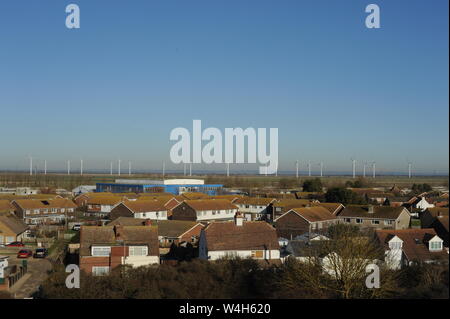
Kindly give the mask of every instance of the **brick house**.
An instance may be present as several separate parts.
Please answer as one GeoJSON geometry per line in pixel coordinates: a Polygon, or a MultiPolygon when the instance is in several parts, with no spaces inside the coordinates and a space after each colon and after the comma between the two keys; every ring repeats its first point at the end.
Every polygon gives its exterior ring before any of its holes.
{"type": "Polygon", "coordinates": [[[15,215],[29,225],[60,223],[64,221],[67,213],[73,213],[77,207],[73,201],[65,198],[57,198],[53,199],[42,200],[32,199],[15,200],[11,203],[15,206],[15,215]]]}
{"type": "Polygon", "coordinates": [[[89,197],[86,203],[87,212],[88,214],[103,217],[108,216],[112,209],[117,205],[123,202],[129,200],[125,197],[112,195],[114,196],[99,196],[89,197]]]}
{"type": "Polygon", "coordinates": [[[164,205],[164,201],[154,200],[137,200],[135,201],[129,201],[123,202],[115,206],[111,211],[109,215],[111,220],[113,220],[119,217],[129,217],[149,219],[156,220],[168,220],[168,209],[164,205]]]}
{"type": "Polygon", "coordinates": [[[179,204],[179,205],[172,209],[172,220],[186,220],[204,222],[216,220],[233,220],[234,216],[238,210],[237,206],[231,203],[230,201],[221,199],[208,199],[204,200],[186,200],[179,204]]]}
{"type": "Polygon", "coordinates": [[[405,229],[409,228],[411,216],[408,210],[404,207],[377,206],[369,205],[347,205],[338,216],[338,218],[345,223],[355,225],[361,227],[366,227],[378,229],[405,229]]]}
{"type": "MultiPolygon", "coordinates": [[[[197,243],[199,239],[201,230],[205,227],[200,223],[192,221],[172,220],[159,220],[157,221],[152,221],[152,225],[158,227],[158,238],[160,247],[169,247],[173,243],[177,245],[183,242],[187,242],[193,244],[193,245],[197,243]]],[[[110,222],[108,226],[122,225],[123,226],[141,226],[146,224],[147,220],[145,219],[140,219],[129,217],[120,217],[110,222]]]]}
{"type": "Polygon", "coordinates": [[[109,273],[112,269],[120,265],[129,265],[136,267],[155,264],[159,264],[159,253],[158,234],[157,227],[152,225],[130,226],[114,225],[116,226],[82,226],[80,230],[80,246],[79,255],[80,259],[79,264],[81,270],[96,275],[101,275],[109,273]]]}
{"type": "Polygon", "coordinates": [[[278,236],[289,239],[311,232],[321,232],[326,230],[330,226],[339,223],[339,219],[324,207],[316,206],[314,207],[308,207],[294,208],[279,217],[275,220],[275,226],[278,236]]]}

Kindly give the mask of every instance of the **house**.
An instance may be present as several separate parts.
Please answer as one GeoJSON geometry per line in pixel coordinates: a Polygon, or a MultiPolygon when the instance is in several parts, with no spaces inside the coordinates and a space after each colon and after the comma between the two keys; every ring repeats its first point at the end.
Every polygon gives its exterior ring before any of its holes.
{"type": "Polygon", "coordinates": [[[125,197],[121,196],[110,196],[96,196],[88,198],[87,203],[86,201],[87,212],[89,215],[93,215],[97,216],[102,217],[108,216],[112,209],[117,205],[124,201],[129,200],[125,197]]]}
{"type": "Polygon", "coordinates": [[[167,220],[168,218],[167,208],[164,205],[164,201],[154,200],[139,200],[135,201],[128,201],[122,202],[115,206],[111,211],[109,215],[111,220],[113,220],[119,217],[129,217],[149,219],[156,220],[167,220]]]}
{"type": "Polygon", "coordinates": [[[276,199],[274,198],[252,197],[243,197],[238,199],[233,202],[237,207],[247,221],[260,220],[272,220],[272,206],[276,199]]]}
{"type": "Polygon", "coordinates": [[[114,268],[120,265],[129,265],[136,267],[156,264],[160,264],[159,255],[158,228],[152,225],[134,226],[128,226],[117,225],[113,226],[82,226],[80,230],[80,236],[79,265],[81,270],[96,275],[103,275],[108,273],[114,268]]]}
{"type": "Polygon", "coordinates": [[[243,216],[238,212],[233,221],[212,222],[201,232],[199,244],[199,258],[213,261],[218,259],[230,257],[251,258],[268,262],[272,262],[280,259],[280,249],[277,236],[276,231],[271,225],[263,221],[245,221],[243,216]]]}
{"type": "Polygon", "coordinates": [[[339,215],[341,211],[345,208],[343,204],[339,203],[312,203],[311,206],[318,206],[328,209],[331,214],[335,216],[339,215]]]}
{"type": "Polygon", "coordinates": [[[294,208],[275,219],[275,226],[278,236],[290,239],[309,232],[326,230],[329,226],[337,224],[339,220],[336,216],[332,215],[325,207],[315,206],[317,207],[306,207],[294,208]]]}
{"type": "Polygon", "coordinates": [[[412,204],[413,207],[423,212],[424,211],[429,208],[431,208],[435,207],[434,205],[428,202],[424,196],[416,199],[412,204]]]}
{"type": "Polygon", "coordinates": [[[423,212],[422,212],[420,217],[421,223],[421,228],[433,228],[436,232],[439,237],[444,240],[444,245],[447,249],[449,246],[449,208],[434,207],[436,208],[429,208],[423,212]]]}
{"type": "Polygon", "coordinates": [[[15,212],[16,216],[23,220],[26,224],[30,225],[59,223],[64,221],[67,213],[73,213],[77,207],[71,200],[63,198],[56,198],[47,200],[27,199],[15,200],[11,203],[15,206],[15,212]]]}
{"type": "Polygon", "coordinates": [[[11,214],[14,213],[15,207],[11,204],[9,200],[0,200],[0,214],[5,213],[11,214]]]}
{"type": "Polygon", "coordinates": [[[273,215],[272,220],[274,220],[285,213],[293,208],[306,207],[312,206],[313,203],[317,203],[319,202],[315,200],[305,199],[284,199],[276,201],[273,205],[273,215]]]}
{"type": "Polygon", "coordinates": [[[427,263],[443,261],[448,261],[448,254],[443,248],[443,241],[436,233],[433,229],[403,229],[401,230],[376,230],[375,234],[377,240],[384,250],[384,261],[389,268],[394,269],[399,269],[417,262],[423,262],[427,263]]]}
{"type": "MultiPolygon", "coordinates": [[[[159,220],[157,221],[151,221],[151,224],[158,227],[158,238],[160,247],[169,247],[173,244],[177,245],[183,242],[188,242],[195,245],[199,239],[201,230],[205,227],[203,224],[192,221],[172,220],[159,220]]],[[[118,218],[109,223],[108,226],[122,225],[123,226],[141,226],[149,222],[147,219],[140,219],[128,217],[118,217],[118,218]]]]}
{"type": "Polygon", "coordinates": [[[238,209],[236,205],[232,204],[230,201],[221,199],[208,199],[204,200],[186,200],[179,204],[179,205],[172,209],[172,220],[186,220],[204,222],[216,220],[232,220],[238,209]]]}
{"type": "Polygon", "coordinates": [[[23,236],[25,232],[28,228],[28,226],[15,216],[11,214],[7,213],[0,213],[0,245],[5,245],[17,241],[22,241],[23,236]]]}
{"type": "Polygon", "coordinates": [[[411,216],[408,210],[404,207],[377,206],[369,205],[347,205],[337,217],[345,223],[363,227],[371,227],[377,229],[405,229],[409,228],[411,216]]]}

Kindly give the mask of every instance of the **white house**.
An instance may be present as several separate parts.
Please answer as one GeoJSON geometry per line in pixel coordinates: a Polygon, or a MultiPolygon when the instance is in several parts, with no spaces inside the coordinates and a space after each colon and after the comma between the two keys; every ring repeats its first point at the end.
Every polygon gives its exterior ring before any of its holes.
{"type": "Polygon", "coordinates": [[[239,212],[241,212],[247,221],[258,220],[262,220],[266,218],[271,216],[272,212],[272,204],[277,200],[274,198],[262,198],[248,197],[239,198],[232,203],[239,207],[239,212]]]}

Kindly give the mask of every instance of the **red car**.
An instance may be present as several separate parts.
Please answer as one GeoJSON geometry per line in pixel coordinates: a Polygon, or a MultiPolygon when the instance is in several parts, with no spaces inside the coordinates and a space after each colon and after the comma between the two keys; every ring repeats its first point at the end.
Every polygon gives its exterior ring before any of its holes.
{"type": "Polygon", "coordinates": [[[23,249],[19,251],[17,255],[17,258],[27,258],[32,256],[33,254],[31,250],[27,249],[23,249]]]}
{"type": "Polygon", "coordinates": [[[24,247],[25,245],[21,242],[12,242],[6,245],[8,247],[24,247]]]}

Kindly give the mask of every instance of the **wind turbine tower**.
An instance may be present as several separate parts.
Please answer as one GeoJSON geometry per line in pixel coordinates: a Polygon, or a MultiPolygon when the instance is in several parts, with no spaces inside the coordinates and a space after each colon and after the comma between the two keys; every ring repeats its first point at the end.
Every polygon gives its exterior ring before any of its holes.
{"type": "Polygon", "coordinates": [[[119,159],[118,162],[118,176],[120,176],[121,172],[121,159],[119,159]]]}
{"type": "Polygon", "coordinates": [[[355,178],[356,176],[356,161],[355,159],[351,159],[352,161],[352,170],[353,172],[352,175],[353,173],[352,177],[355,178]]]}
{"type": "Polygon", "coordinates": [[[319,163],[320,167],[320,177],[323,177],[323,162],[321,162],[319,163]]]}
{"type": "Polygon", "coordinates": [[[377,177],[376,176],[376,164],[374,161],[372,164],[373,178],[377,177]]]}
{"type": "Polygon", "coordinates": [[[412,164],[410,161],[408,164],[408,176],[410,180],[412,176],[412,164]]]}
{"type": "Polygon", "coordinates": [[[309,160],[308,165],[308,175],[310,178],[311,174],[311,164],[309,160]]]}
{"type": "Polygon", "coordinates": [[[300,177],[299,176],[299,162],[297,159],[296,164],[296,178],[300,177]]]}
{"type": "Polygon", "coordinates": [[[67,163],[67,175],[70,175],[70,160],[68,160],[67,163]]]}
{"type": "Polygon", "coordinates": [[[31,156],[29,156],[30,164],[30,176],[34,175],[33,174],[33,170],[32,166],[33,164],[33,160],[31,156]]]}

